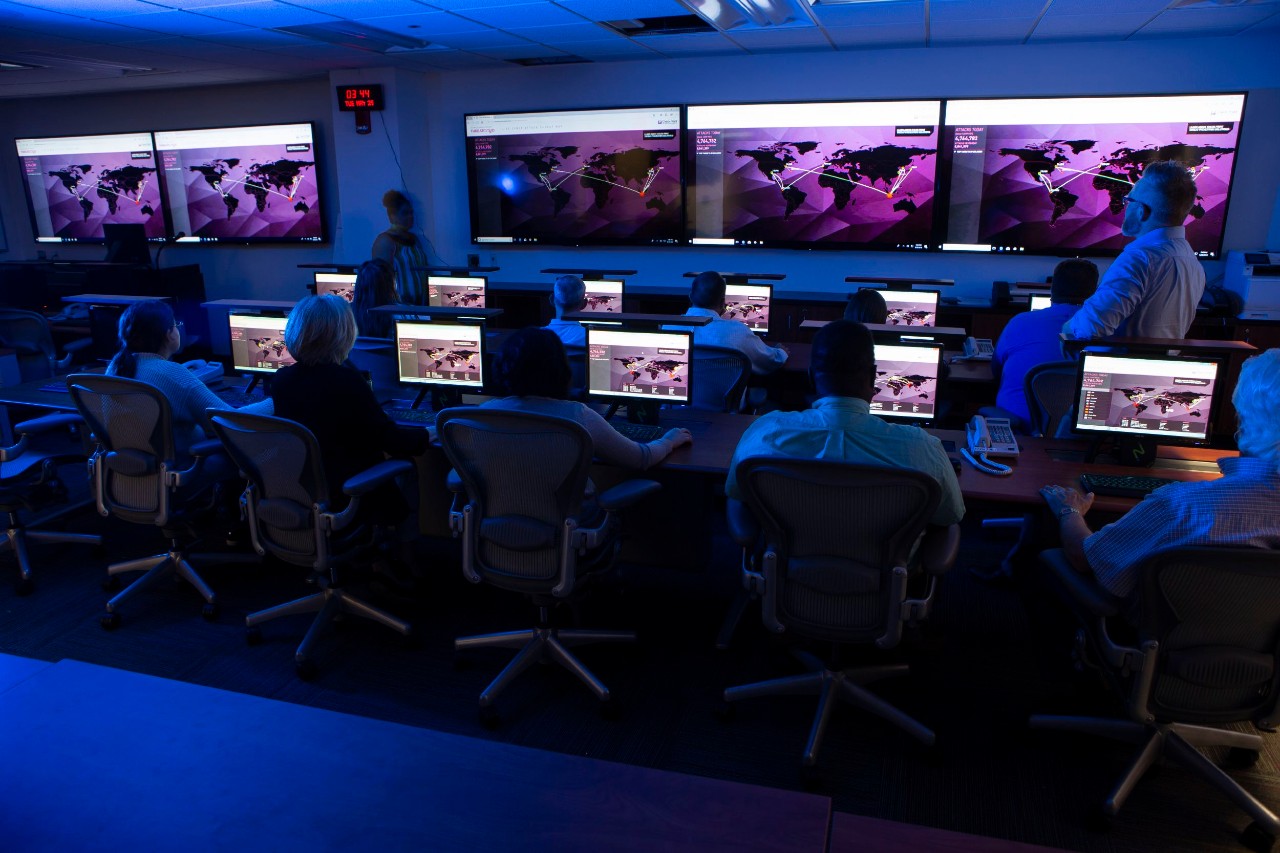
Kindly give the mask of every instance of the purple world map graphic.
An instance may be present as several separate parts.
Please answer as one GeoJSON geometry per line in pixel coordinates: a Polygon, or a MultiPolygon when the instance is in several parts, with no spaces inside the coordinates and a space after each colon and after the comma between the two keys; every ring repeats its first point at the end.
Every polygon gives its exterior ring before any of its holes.
{"type": "MultiPolygon", "coordinates": [[[[728,129],[721,132],[723,179],[723,234],[712,234],[716,223],[697,223],[699,234],[737,239],[809,243],[890,244],[928,243],[932,231],[937,135],[898,137],[894,127],[728,129]]],[[[699,201],[716,188],[702,185],[705,175],[699,174],[699,201]]],[[[699,164],[708,155],[698,152],[699,164]]]]}
{"type": "Polygon", "coordinates": [[[934,365],[917,361],[878,360],[873,404],[880,404],[879,408],[886,412],[917,407],[921,414],[932,414],[936,405],[937,383],[934,365]]]}
{"type": "Polygon", "coordinates": [[[185,188],[187,211],[193,236],[232,239],[318,238],[322,235],[315,164],[311,153],[287,152],[285,144],[247,147],[230,151],[227,147],[176,151],[179,171],[170,171],[169,176],[180,176],[185,188]]]}
{"type": "Polygon", "coordinates": [[[1196,181],[1198,197],[1186,224],[1187,238],[1195,251],[1216,251],[1220,245],[1238,135],[1238,125],[1223,133],[1189,133],[1187,122],[1114,125],[991,126],[986,129],[983,195],[979,240],[992,244],[1053,249],[1080,249],[1121,250],[1129,240],[1122,235],[1123,199],[1148,163],[1171,159],[1185,164],[1196,181]]]}
{"type": "Polygon", "coordinates": [[[53,233],[47,236],[75,239],[102,239],[104,224],[141,223],[148,238],[162,238],[165,232],[157,170],[154,159],[132,159],[129,152],[110,153],[63,155],[24,158],[24,167],[29,175],[37,174],[47,201],[53,233]]]}

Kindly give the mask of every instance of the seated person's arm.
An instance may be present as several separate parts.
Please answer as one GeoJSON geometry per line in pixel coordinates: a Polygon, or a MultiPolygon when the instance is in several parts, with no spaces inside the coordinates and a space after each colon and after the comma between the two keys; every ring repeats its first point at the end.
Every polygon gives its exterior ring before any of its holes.
{"type": "Polygon", "coordinates": [[[1096,292],[1084,303],[1080,309],[1062,328],[1069,336],[1079,339],[1105,337],[1113,334],[1132,313],[1142,298],[1144,282],[1142,277],[1143,265],[1139,258],[1121,258],[1117,259],[1107,271],[1096,292]]]}
{"type": "Polygon", "coordinates": [[[1062,547],[1069,562],[1076,571],[1087,574],[1093,573],[1085,554],[1084,543],[1093,534],[1084,517],[1091,506],[1095,497],[1092,492],[1082,496],[1076,489],[1052,485],[1043,487],[1040,491],[1049,507],[1050,512],[1058,521],[1062,547]]]}
{"type": "Polygon", "coordinates": [[[622,435],[610,426],[599,414],[584,406],[584,425],[592,438],[594,454],[601,461],[632,469],[643,470],[657,465],[678,447],[692,442],[692,437],[688,429],[671,429],[655,442],[638,443],[622,435]]]}

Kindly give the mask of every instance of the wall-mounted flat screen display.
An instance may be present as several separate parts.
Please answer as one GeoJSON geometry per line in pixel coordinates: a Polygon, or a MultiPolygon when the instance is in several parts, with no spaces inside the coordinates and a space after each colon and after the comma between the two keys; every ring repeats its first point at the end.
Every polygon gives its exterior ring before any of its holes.
{"type": "Polygon", "coordinates": [[[1220,253],[1245,101],[1244,94],[971,100],[947,101],[943,143],[950,167],[945,249],[1072,255],[1115,255],[1130,241],[1121,232],[1126,196],[1148,163],[1170,160],[1183,163],[1196,181],[1197,197],[1185,224],[1187,240],[1201,258],[1216,258],[1220,253]]]}
{"type": "Polygon", "coordinates": [[[474,115],[465,118],[473,241],[481,243],[619,244],[632,245],[680,243],[683,235],[682,191],[679,106],[474,115]]]}
{"type": "Polygon", "coordinates": [[[312,124],[294,124],[155,132],[156,147],[165,183],[166,196],[175,234],[182,232],[179,242],[322,242],[324,234],[312,124]]]}
{"type": "Polygon", "coordinates": [[[105,242],[104,224],[131,224],[143,226],[147,240],[162,241],[166,235],[162,198],[152,135],[147,132],[110,135],[15,139],[37,242],[105,242]]]}
{"type": "Polygon", "coordinates": [[[934,101],[700,105],[687,107],[687,146],[690,164],[689,242],[698,245],[904,249],[929,249],[933,241],[934,194],[942,102],[934,101]]]}

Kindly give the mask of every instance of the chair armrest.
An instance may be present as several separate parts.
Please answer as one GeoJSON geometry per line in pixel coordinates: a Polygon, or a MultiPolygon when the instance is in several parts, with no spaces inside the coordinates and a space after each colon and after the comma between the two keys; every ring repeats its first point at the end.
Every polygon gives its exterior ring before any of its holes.
{"type": "Polygon", "coordinates": [[[89,347],[93,342],[92,338],[87,337],[74,340],[68,342],[63,345],[63,351],[69,354],[81,351],[89,347]]]}
{"type": "Polygon", "coordinates": [[[218,439],[209,439],[192,444],[190,448],[190,453],[193,458],[205,458],[216,454],[223,451],[223,447],[221,443],[218,439]]]}
{"type": "Polygon", "coordinates": [[[601,508],[607,512],[614,512],[628,507],[651,495],[655,494],[661,490],[661,484],[651,480],[635,479],[626,481],[609,489],[598,498],[598,502],[601,508]]]}
{"type": "Polygon", "coordinates": [[[1059,588],[1069,599],[1068,603],[1078,612],[1086,613],[1098,618],[1105,618],[1117,615],[1121,612],[1122,601],[1105,590],[1092,575],[1082,573],[1074,569],[1061,548],[1041,552],[1040,560],[1045,570],[1050,573],[1059,588]]]}
{"type": "Polygon", "coordinates": [[[348,479],[343,485],[343,492],[350,496],[355,497],[367,494],[376,488],[404,474],[411,473],[414,469],[413,463],[399,458],[382,462],[348,479]]]}
{"type": "Polygon", "coordinates": [[[68,413],[59,413],[36,418],[21,422],[13,427],[13,433],[29,435],[40,434],[51,430],[84,424],[83,420],[78,414],[68,413]]]}
{"type": "Polygon", "coordinates": [[[446,481],[446,485],[450,492],[457,494],[461,494],[465,493],[465,486],[460,476],[455,469],[450,468],[446,481]]]}
{"type": "Polygon", "coordinates": [[[961,539],[959,525],[953,524],[946,527],[931,526],[927,528],[922,540],[918,554],[922,569],[930,575],[939,576],[949,571],[957,558],[961,539]]]}
{"type": "Polygon", "coordinates": [[[728,499],[726,503],[726,516],[728,524],[729,534],[738,545],[744,548],[753,548],[757,543],[759,536],[759,526],[753,514],[743,502],[733,499],[728,499]]]}

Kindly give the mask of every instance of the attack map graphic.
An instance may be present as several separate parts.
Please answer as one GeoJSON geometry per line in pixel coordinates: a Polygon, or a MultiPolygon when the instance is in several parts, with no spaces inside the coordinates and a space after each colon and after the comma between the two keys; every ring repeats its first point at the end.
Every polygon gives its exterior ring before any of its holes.
{"type": "Polygon", "coordinates": [[[1213,390],[1210,381],[1189,379],[1171,380],[1169,376],[1102,374],[1086,373],[1081,400],[1081,423],[1162,432],[1201,434],[1206,430],[1211,409],[1213,390]]]}
{"type": "MultiPolygon", "coordinates": [[[[284,144],[243,147],[231,155],[226,148],[190,149],[162,152],[168,180],[181,182],[190,235],[232,240],[237,239],[319,238],[322,234],[314,160],[310,153],[288,152],[284,144]]],[[[175,226],[181,217],[175,211],[175,226]]]]}
{"type": "Polygon", "coordinates": [[[450,381],[477,384],[481,382],[481,361],[479,348],[474,340],[417,338],[403,338],[399,340],[399,350],[402,364],[414,367],[408,375],[414,375],[421,379],[450,381]]]}
{"type": "Polygon", "coordinates": [[[875,381],[875,393],[871,403],[871,411],[889,414],[898,413],[906,415],[928,416],[933,414],[936,404],[937,384],[936,377],[924,371],[931,366],[927,363],[915,362],[882,360],[877,362],[877,373],[875,381]]]}
{"type": "Polygon", "coordinates": [[[242,369],[273,371],[285,366],[293,364],[295,360],[289,352],[284,342],[282,331],[268,327],[260,328],[232,325],[230,329],[233,364],[242,369]]]}
{"type": "Polygon", "coordinates": [[[46,236],[74,239],[102,239],[104,224],[141,223],[149,239],[164,237],[164,229],[160,189],[154,160],[150,157],[134,159],[129,151],[97,154],[23,156],[23,167],[33,192],[43,192],[51,222],[52,233],[46,236]],[[33,177],[37,179],[41,189],[37,190],[33,177]]]}
{"type": "Polygon", "coordinates": [[[682,349],[639,346],[592,344],[589,353],[589,369],[591,373],[591,388],[597,390],[607,389],[613,393],[652,394],[680,402],[688,399],[689,364],[688,353],[682,349]]]}

